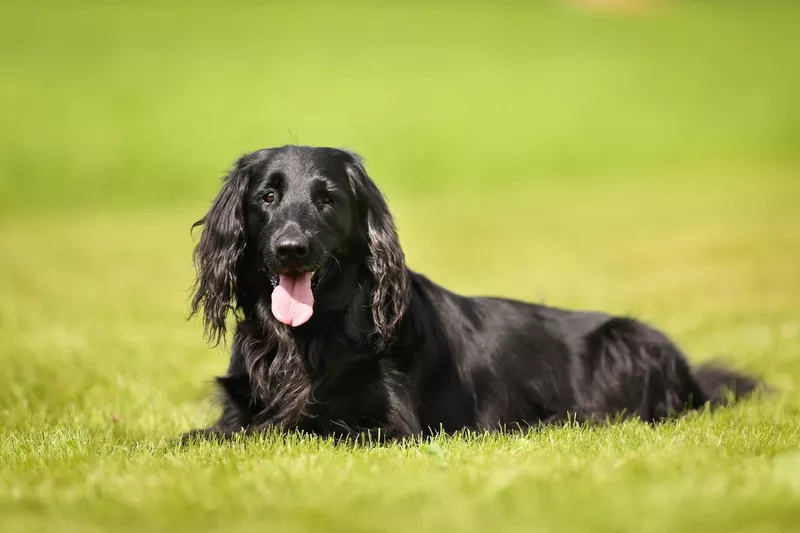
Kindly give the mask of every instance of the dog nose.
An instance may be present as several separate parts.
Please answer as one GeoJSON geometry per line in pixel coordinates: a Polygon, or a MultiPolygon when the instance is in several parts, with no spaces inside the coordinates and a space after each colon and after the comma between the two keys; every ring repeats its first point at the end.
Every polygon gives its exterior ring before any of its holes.
{"type": "Polygon", "coordinates": [[[297,237],[294,238],[284,239],[277,244],[275,249],[277,257],[282,261],[302,259],[307,256],[309,252],[309,248],[307,240],[297,237]]]}

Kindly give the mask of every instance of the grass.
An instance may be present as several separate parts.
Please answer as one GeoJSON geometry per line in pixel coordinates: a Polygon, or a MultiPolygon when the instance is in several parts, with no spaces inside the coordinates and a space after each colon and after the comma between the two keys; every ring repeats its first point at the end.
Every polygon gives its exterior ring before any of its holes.
{"type": "Polygon", "coordinates": [[[0,107],[0,251],[0,527],[1,531],[490,531],[790,531],[800,525],[800,151],[800,75],[795,67],[800,11],[792,2],[684,2],[638,16],[583,13],[556,3],[489,5],[320,4],[303,12],[286,6],[187,4],[19,4],[0,17],[0,107]],[[311,438],[271,435],[239,442],[178,448],[172,437],[214,418],[210,379],[225,370],[226,353],[203,345],[199,323],[185,321],[192,272],[190,223],[202,215],[224,169],[244,150],[293,141],[351,146],[366,155],[372,175],[388,193],[411,266],[457,291],[511,296],[558,305],[633,314],[661,325],[698,362],[714,357],[764,377],[777,391],[716,412],[700,412],[654,428],[635,422],[596,427],[556,427],[526,436],[464,435],[389,447],[346,447],[311,438]]]}

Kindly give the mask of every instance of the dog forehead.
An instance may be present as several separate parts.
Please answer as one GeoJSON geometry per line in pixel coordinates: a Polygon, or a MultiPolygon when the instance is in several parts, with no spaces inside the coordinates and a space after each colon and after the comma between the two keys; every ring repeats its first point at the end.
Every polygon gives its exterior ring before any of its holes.
{"type": "Polygon", "coordinates": [[[313,159],[308,151],[299,149],[294,147],[284,147],[275,152],[269,159],[265,170],[269,174],[279,172],[289,179],[310,175],[315,171],[313,159]]]}
{"type": "Polygon", "coordinates": [[[288,146],[282,148],[271,157],[266,169],[267,173],[281,172],[290,184],[304,182],[311,178],[326,178],[336,181],[345,176],[342,159],[335,156],[335,150],[324,148],[293,146],[288,146]]]}

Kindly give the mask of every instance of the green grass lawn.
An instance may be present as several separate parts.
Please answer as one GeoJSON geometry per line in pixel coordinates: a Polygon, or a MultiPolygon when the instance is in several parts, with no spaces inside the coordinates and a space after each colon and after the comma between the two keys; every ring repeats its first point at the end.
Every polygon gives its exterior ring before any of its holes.
{"type": "Polygon", "coordinates": [[[311,9],[243,4],[34,5],[9,6],[1,17],[0,152],[0,531],[630,531],[800,531],[800,71],[798,64],[800,9],[791,2],[687,2],[636,17],[576,12],[556,2],[489,4],[320,4],[311,9]],[[374,179],[389,195],[410,265],[450,288],[464,293],[504,295],[556,305],[631,314],[662,326],[698,363],[718,356],[737,368],[763,376],[776,391],[715,412],[700,412],[654,428],[635,422],[597,427],[551,428],[525,436],[465,435],[416,444],[353,448],[290,434],[180,448],[173,436],[214,419],[211,378],[226,369],[226,350],[204,346],[200,323],[185,321],[192,273],[190,224],[204,213],[226,167],[244,150],[294,141],[348,146],[364,154],[374,179]]]}

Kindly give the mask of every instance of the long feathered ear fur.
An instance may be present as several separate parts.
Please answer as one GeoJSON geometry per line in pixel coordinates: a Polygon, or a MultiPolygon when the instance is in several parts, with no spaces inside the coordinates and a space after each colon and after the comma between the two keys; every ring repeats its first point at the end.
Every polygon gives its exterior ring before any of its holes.
{"type": "Polygon", "coordinates": [[[391,338],[395,328],[403,316],[409,304],[411,294],[410,287],[410,279],[392,215],[381,192],[366,172],[360,157],[352,152],[346,152],[347,157],[346,167],[351,186],[354,190],[358,207],[359,224],[367,244],[368,254],[368,266],[374,280],[371,297],[371,309],[374,326],[375,341],[378,349],[385,347],[391,338]]]}
{"type": "Polygon", "coordinates": [[[194,259],[197,275],[194,286],[194,294],[191,304],[191,317],[203,311],[204,326],[206,338],[215,344],[219,344],[226,335],[226,320],[229,310],[235,309],[236,282],[237,266],[244,252],[246,241],[246,226],[244,208],[245,197],[248,187],[251,167],[266,157],[266,151],[262,150],[243,156],[238,160],[229,174],[224,178],[222,187],[204,218],[195,223],[192,227],[204,226],[201,237],[194,251],[194,259]]]}

